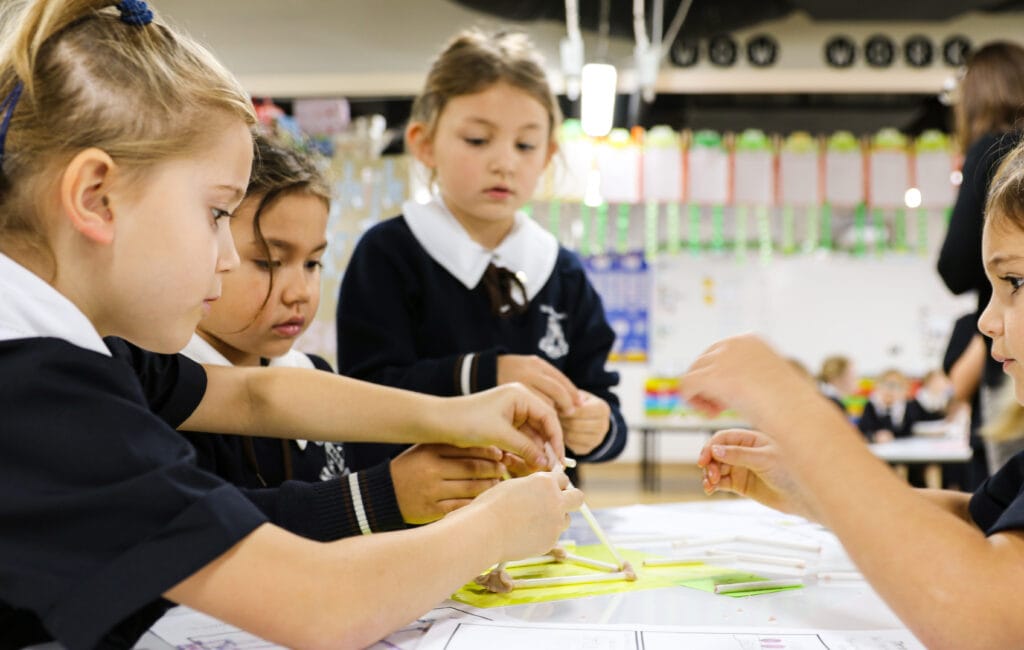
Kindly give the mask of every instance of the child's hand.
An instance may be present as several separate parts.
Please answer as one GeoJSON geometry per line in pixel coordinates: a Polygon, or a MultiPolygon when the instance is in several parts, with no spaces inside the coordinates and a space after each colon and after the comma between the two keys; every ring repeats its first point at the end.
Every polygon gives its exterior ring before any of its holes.
{"type": "Polygon", "coordinates": [[[470,395],[442,400],[444,412],[434,425],[441,427],[444,442],[460,447],[482,447],[495,446],[515,454],[536,467],[546,467],[548,462],[543,443],[549,442],[554,450],[564,450],[563,433],[555,410],[521,384],[508,384],[470,395]]]}
{"type": "Polygon", "coordinates": [[[734,408],[755,425],[768,430],[787,429],[787,420],[794,413],[802,413],[807,404],[820,402],[822,398],[812,383],[800,376],[790,363],[757,337],[752,335],[740,335],[721,340],[704,352],[680,378],[680,391],[683,399],[696,408],[713,417],[727,408],[734,408]],[[783,419],[772,423],[772,416],[783,419]],[[781,425],[774,428],[770,424],[781,425]]]}
{"type": "Polygon", "coordinates": [[[703,485],[706,495],[721,490],[752,498],[769,507],[807,517],[811,516],[799,495],[797,488],[784,464],[783,455],[773,440],[763,432],[741,429],[727,429],[716,432],[700,451],[697,465],[704,469],[703,485]]]}
{"type": "Polygon", "coordinates": [[[562,472],[538,472],[526,477],[504,481],[482,494],[471,504],[470,508],[486,508],[491,517],[494,542],[500,550],[500,561],[515,560],[548,552],[555,544],[559,536],[568,526],[570,521],[569,512],[578,509],[583,501],[583,493],[575,488],[570,488],[567,476],[562,472]]]}
{"type": "Polygon", "coordinates": [[[474,448],[461,448],[439,444],[420,444],[409,448],[391,461],[390,470],[397,500],[404,522],[411,524],[425,524],[436,520],[451,512],[468,504],[477,496],[500,481],[505,472],[504,467],[501,463],[502,451],[496,447],[474,448]]]}
{"type": "Polygon", "coordinates": [[[582,396],[571,380],[551,364],[535,355],[519,355],[503,354],[497,358],[497,381],[499,385],[515,382],[521,383],[536,393],[556,408],[561,415],[571,414],[582,403],[582,396]]]}
{"type": "Polygon", "coordinates": [[[610,407],[604,400],[588,392],[580,390],[582,401],[572,415],[561,415],[560,420],[563,430],[566,447],[581,455],[589,453],[603,441],[608,431],[610,424],[610,407]]]}

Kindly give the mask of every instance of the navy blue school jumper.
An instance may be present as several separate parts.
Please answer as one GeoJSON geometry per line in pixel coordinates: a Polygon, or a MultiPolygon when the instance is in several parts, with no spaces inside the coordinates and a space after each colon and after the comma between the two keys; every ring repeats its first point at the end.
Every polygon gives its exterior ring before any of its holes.
{"type": "Polygon", "coordinates": [[[1000,532],[1024,529],[1024,451],[1012,458],[992,476],[984,481],[972,496],[969,505],[969,511],[972,519],[988,536],[1000,532]]]}
{"type": "MultiPolygon", "coordinates": [[[[612,387],[618,383],[618,374],[604,368],[615,334],[607,323],[599,296],[589,282],[579,260],[521,212],[512,231],[493,252],[476,245],[437,199],[426,207],[408,201],[403,207],[405,215],[389,219],[368,230],[358,243],[344,275],[337,310],[338,363],[341,374],[386,385],[442,396],[456,396],[488,389],[496,386],[497,360],[500,354],[537,355],[559,369],[578,387],[608,402],[612,413],[604,442],[579,460],[594,462],[609,460],[621,454],[628,432],[612,387]],[[525,292],[529,302],[525,313],[502,317],[492,314],[492,302],[482,279],[489,263],[525,273],[525,292]]],[[[401,445],[363,444],[346,445],[347,461],[352,469],[368,467],[401,451],[401,445]]]]}
{"type": "Polygon", "coordinates": [[[189,418],[205,393],[206,375],[200,365],[179,357],[153,373],[149,354],[112,355],[87,318],[64,296],[6,256],[0,255],[0,411],[4,420],[0,440],[0,626],[0,648],[14,648],[55,638],[67,648],[129,648],[170,605],[160,595],[211,562],[262,524],[267,518],[232,485],[196,467],[193,448],[170,426],[189,418]]]}
{"type": "MultiPolygon", "coordinates": [[[[389,460],[363,471],[350,473],[346,471],[341,444],[181,431],[195,448],[199,466],[234,484],[267,515],[272,523],[307,538],[322,541],[405,528],[394,490],[389,460]]],[[[227,366],[231,363],[199,336],[195,336],[182,353],[196,362],[227,366]]],[[[329,363],[317,355],[307,355],[294,350],[280,358],[268,361],[265,365],[315,368],[334,373],[329,363]]]]}

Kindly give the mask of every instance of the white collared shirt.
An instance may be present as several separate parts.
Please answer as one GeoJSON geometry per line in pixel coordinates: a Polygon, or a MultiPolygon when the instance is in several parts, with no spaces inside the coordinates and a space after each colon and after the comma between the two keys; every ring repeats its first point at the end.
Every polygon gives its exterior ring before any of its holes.
{"type": "Polygon", "coordinates": [[[514,225],[509,233],[495,249],[489,250],[473,240],[444,204],[440,196],[436,194],[427,205],[407,200],[403,205],[403,215],[414,237],[432,258],[468,289],[473,289],[479,284],[487,267],[491,263],[525,275],[526,298],[530,300],[537,295],[547,282],[556,264],[559,248],[556,238],[522,211],[516,211],[514,225]]]}
{"type": "Polygon", "coordinates": [[[112,355],[94,325],[74,303],[38,276],[9,257],[0,252],[0,341],[45,337],[62,339],[82,348],[91,350],[107,356],[112,355]]]}

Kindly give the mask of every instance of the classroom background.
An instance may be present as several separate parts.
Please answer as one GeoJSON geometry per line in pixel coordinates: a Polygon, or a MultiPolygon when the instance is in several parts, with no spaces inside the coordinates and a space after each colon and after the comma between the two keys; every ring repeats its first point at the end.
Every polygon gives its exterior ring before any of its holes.
{"type": "MultiPolygon", "coordinates": [[[[561,128],[562,149],[529,206],[531,215],[585,260],[618,337],[611,364],[622,376],[618,392],[627,421],[637,424],[664,408],[650,402],[660,379],[681,372],[707,345],[728,334],[754,329],[813,371],[828,354],[848,355],[866,380],[892,366],[915,378],[938,366],[955,318],[974,310],[974,295],[951,296],[934,268],[959,181],[960,155],[949,138],[952,122],[948,99],[966,54],[990,40],[1024,41],[1024,12],[988,12],[984,3],[826,3],[694,2],[676,46],[652,68],[632,28],[632,2],[580,2],[579,41],[565,19],[565,4],[436,0],[198,2],[194,0],[164,0],[161,12],[211,46],[257,100],[261,113],[325,152],[335,191],[320,313],[299,347],[334,359],[334,306],[345,263],[362,231],[399,211],[402,201],[427,191],[423,175],[402,151],[401,131],[433,53],[460,26],[507,27],[525,30],[543,51],[566,118],[561,128]],[[585,61],[612,64],[618,73],[611,133],[596,138],[585,133],[571,52],[581,43],[585,61]]],[[[663,461],[691,461],[696,455],[691,439],[665,437],[660,453],[663,461]]],[[[645,10],[672,15],[679,2],[647,2],[645,10]]],[[[620,462],[636,462],[640,442],[632,440],[620,462]]]]}

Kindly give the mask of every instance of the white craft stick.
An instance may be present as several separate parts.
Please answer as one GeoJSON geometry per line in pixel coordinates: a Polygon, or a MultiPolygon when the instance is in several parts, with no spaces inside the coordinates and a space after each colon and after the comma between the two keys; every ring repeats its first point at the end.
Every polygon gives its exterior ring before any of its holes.
{"type": "Polygon", "coordinates": [[[554,563],[559,561],[557,558],[549,554],[531,557],[515,561],[511,561],[504,563],[504,568],[512,568],[526,566],[538,565],[554,563]]]}
{"type": "Polygon", "coordinates": [[[716,549],[710,549],[709,554],[713,558],[717,555],[727,555],[734,556],[737,561],[800,568],[806,567],[806,561],[802,558],[797,558],[786,556],[746,553],[729,551],[720,551],[716,549]]]}
{"type": "Polygon", "coordinates": [[[577,466],[577,462],[575,458],[566,457],[564,460],[564,467],[569,468],[574,468],[577,466]]]}
{"type": "Polygon", "coordinates": [[[794,579],[783,579],[736,583],[722,584],[715,585],[715,594],[733,593],[745,591],[762,590],[785,587],[802,586],[805,582],[801,579],[796,578],[794,579]]]}
{"type": "Polygon", "coordinates": [[[567,553],[564,561],[597,569],[614,572],[619,571],[620,567],[614,564],[594,559],[567,553]]]}
{"type": "MultiPolygon", "coordinates": [[[[622,569],[628,565],[625,560],[608,538],[586,503],[582,503],[580,507],[580,512],[603,546],[607,548],[617,563],[617,569],[622,569]]],[[[545,443],[545,448],[552,470],[559,469],[564,469],[553,449],[549,443],[545,443]]]]}
{"type": "Polygon", "coordinates": [[[818,581],[863,581],[864,579],[863,575],[855,571],[834,571],[832,572],[820,572],[816,574],[818,581]]]}
{"type": "Polygon", "coordinates": [[[680,542],[686,539],[683,535],[640,534],[615,534],[610,537],[616,544],[655,544],[662,543],[666,544],[680,542]]]}
{"type": "Polygon", "coordinates": [[[635,575],[624,571],[612,573],[600,573],[581,575],[513,580],[513,589],[530,588],[563,585],[636,580],[635,575]]]}
{"type": "Polygon", "coordinates": [[[706,546],[729,543],[737,541],[737,537],[734,535],[730,536],[720,536],[701,538],[694,538],[678,541],[673,543],[673,547],[689,547],[706,546]]]}
{"type": "Polygon", "coordinates": [[[626,566],[626,561],[610,541],[595,517],[585,502],[580,506],[580,512],[598,538],[602,545],[606,547],[612,555],[615,560],[618,570],[626,566]]]}
{"type": "Polygon", "coordinates": [[[750,535],[739,535],[735,537],[735,541],[767,546],[812,552],[821,552],[821,544],[809,542],[803,542],[762,538],[750,535]]]}

